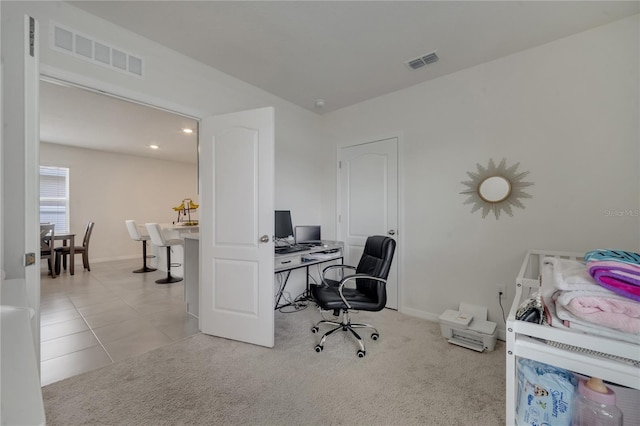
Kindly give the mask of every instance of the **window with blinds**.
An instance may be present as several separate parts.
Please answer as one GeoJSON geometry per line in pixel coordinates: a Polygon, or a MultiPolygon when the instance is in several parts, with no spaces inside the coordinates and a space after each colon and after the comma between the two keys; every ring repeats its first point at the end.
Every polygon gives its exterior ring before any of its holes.
{"type": "Polygon", "coordinates": [[[55,224],[55,234],[69,233],[69,183],[68,185],[69,172],[69,168],[40,166],[40,223],[51,223],[55,224]]]}

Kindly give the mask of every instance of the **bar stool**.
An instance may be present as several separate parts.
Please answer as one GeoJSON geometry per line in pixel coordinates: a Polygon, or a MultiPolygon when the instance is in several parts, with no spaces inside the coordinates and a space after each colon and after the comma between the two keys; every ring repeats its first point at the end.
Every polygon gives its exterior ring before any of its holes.
{"type": "Polygon", "coordinates": [[[131,238],[135,241],[141,241],[143,249],[143,268],[132,271],[135,273],[143,273],[155,271],[157,269],[148,267],[146,262],[147,258],[147,241],[151,238],[147,235],[142,235],[139,231],[135,221],[133,220],[125,220],[127,229],[131,238]]]}
{"type": "Polygon", "coordinates": [[[159,284],[165,284],[178,282],[183,280],[183,278],[171,276],[170,270],[171,266],[171,247],[184,244],[182,239],[165,239],[162,233],[160,225],[156,223],[147,223],[146,226],[148,232],[152,243],[159,247],[167,247],[167,276],[168,277],[154,281],[159,284]]]}

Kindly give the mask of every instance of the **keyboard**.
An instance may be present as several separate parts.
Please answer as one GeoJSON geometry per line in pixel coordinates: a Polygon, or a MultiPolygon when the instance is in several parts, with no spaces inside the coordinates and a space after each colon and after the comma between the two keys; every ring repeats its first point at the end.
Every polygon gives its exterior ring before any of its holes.
{"type": "Polygon", "coordinates": [[[305,246],[291,245],[292,246],[280,247],[276,247],[275,249],[275,253],[278,254],[282,254],[293,253],[302,251],[309,250],[309,247],[305,246]]]}

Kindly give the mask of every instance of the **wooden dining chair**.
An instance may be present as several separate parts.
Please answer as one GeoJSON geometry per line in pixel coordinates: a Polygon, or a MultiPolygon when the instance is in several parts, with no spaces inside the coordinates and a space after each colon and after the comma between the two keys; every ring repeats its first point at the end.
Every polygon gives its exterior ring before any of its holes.
{"type": "Polygon", "coordinates": [[[48,264],[48,268],[53,279],[56,275],[54,264],[54,244],[55,224],[40,224],[40,231],[41,259],[47,259],[48,264]]]}
{"type": "MultiPolygon", "coordinates": [[[[90,220],[86,226],[82,246],[74,246],[74,255],[82,254],[82,257],[84,269],[90,271],[89,256],[89,244],[92,232],[95,223],[90,220]]],[[[60,261],[62,257],[63,268],[66,270],[67,266],[67,257],[70,253],[70,246],[55,247],[55,263],[56,273],[59,273],[60,269],[60,261]]],[[[74,261],[74,259],[70,259],[70,263],[74,261]]]]}

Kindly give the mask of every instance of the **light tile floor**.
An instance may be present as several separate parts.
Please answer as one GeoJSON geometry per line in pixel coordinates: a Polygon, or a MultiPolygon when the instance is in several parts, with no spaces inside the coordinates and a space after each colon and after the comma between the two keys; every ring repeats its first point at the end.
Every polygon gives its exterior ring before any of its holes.
{"type": "Polygon", "coordinates": [[[41,274],[41,382],[42,386],[159,348],[199,332],[197,319],[186,313],[183,282],[159,285],[153,282],[167,274],[159,271],[140,274],[131,272],[140,267],[141,260],[125,260],[91,264],[91,272],[84,270],[81,264],[76,265],[73,277],[65,270],[53,280],[47,273],[45,262],[41,274]]]}

